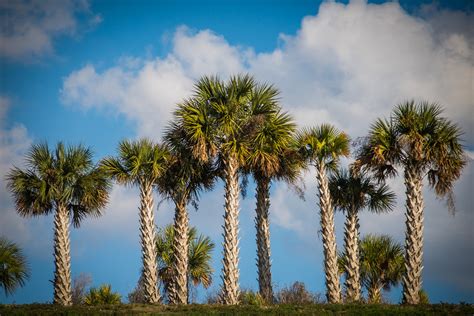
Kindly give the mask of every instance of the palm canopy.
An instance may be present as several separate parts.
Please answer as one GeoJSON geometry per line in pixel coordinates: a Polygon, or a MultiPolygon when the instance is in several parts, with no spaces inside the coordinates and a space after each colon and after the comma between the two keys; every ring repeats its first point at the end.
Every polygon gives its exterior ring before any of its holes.
{"type": "Polygon", "coordinates": [[[375,182],[367,174],[363,173],[355,174],[344,169],[342,169],[331,175],[329,179],[329,187],[332,199],[336,208],[343,211],[353,211],[357,212],[365,208],[374,213],[380,213],[392,210],[395,203],[396,197],[395,193],[389,189],[388,185],[375,182]]]}
{"type": "Polygon", "coordinates": [[[332,125],[327,124],[323,124],[318,127],[310,128],[306,128],[297,133],[296,140],[300,149],[299,151],[303,159],[316,166],[323,164],[329,171],[335,171],[339,162],[340,156],[348,156],[350,152],[349,145],[349,138],[345,133],[340,131],[332,125]]]}
{"type": "Polygon", "coordinates": [[[75,146],[66,146],[61,142],[56,145],[55,150],[51,150],[46,143],[37,144],[33,145],[26,158],[27,169],[23,172],[20,168],[14,167],[7,176],[7,185],[13,196],[18,213],[22,216],[37,216],[50,214],[59,204],[67,208],[71,213],[74,226],[79,226],[82,219],[87,215],[99,216],[108,201],[108,194],[110,187],[110,183],[102,171],[95,167],[92,158],[92,150],[81,145],[75,146]]]}
{"type": "MultiPolygon", "coordinates": [[[[401,282],[404,271],[404,253],[403,246],[388,235],[375,235],[369,234],[360,239],[360,269],[361,281],[367,289],[376,286],[387,290],[401,282]]],[[[339,254],[339,262],[340,272],[345,272],[347,256],[344,254],[339,254]]]]}
{"type": "Polygon", "coordinates": [[[161,193],[177,202],[184,201],[186,203],[192,202],[196,204],[199,198],[199,194],[204,190],[208,190],[212,189],[217,173],[214,165],[209,161],[204,162],[194,157],[192,153],[191,145],[181,125],[174,122],[168,126],[165,135],[164,140],[169,152],[169,160],[163,175],[157,179],[158,189],[161,193]]]}
{"type": "Polygon", "coordinates": [[[245,172],[252,172],[256,178],[262,177],[284,179],[293,182],[297,177],[300,169],[301,161],[297,159],[296,148],[294,139],[295,129],[296,126],[291,116],[278,110],[274,114],[268,115],[255,129],[250,146],[251,150],[246,162],[245,167],[245,172]]]}
{"type": "Polygon", "coordinates": [[[12,294],[18,286],[23,286],[30,275],[26,260],[20,248],[16,244],[11,242],[4,237],[0,237],[0,286],[4,288],[5,295],[12,294]]]}
{"type": "Polygon", "coordinates": [[[378,119],[371,127],[369,135],[359,151],[356,167],[362,167],[373,172],[380,179],[396,176],[397,172],[396,167],[401,165],[414,167],[421,172],[427,175],[429,181],[429,185],[435,189],[435,193],[439,196],[449,195],[452,191],[455,180],[458,179],[466,162],[461,141],[462,132],[459,127],[442,116],[443,111],[439,105],[426,102],[415,103],[414,100],[397,105],[389,120],[378,119]]]}
{"type": "Polygon", "coordinates": [[[259,84],[249,75],[236,75],[225,82],[214,76],[204,76],[195,84],[193,97],[178,105],[178,109],[175,114],[192,145],[193,155],[204,162],[220,153],[220,158],[224,158],[232,154],[241,164],[249,154],[249,142],[253,135],[256,127],[263,122],[265,116],[275,112],[275,106],[278,101],[278,90],[271,85],[259,84]]]}
{"type": "Polygon", "coordinates": [[[163,173],[166,168],[166,163],[169,159],[169,152],[166,146],[155,144],[149,139],[144,138],[136,141],[123,140],[119,143],[118,152],[118,157],[109,157],[102,160],[101,165],[101,169],[103,170],[113,178],[120,184],[136,185],[140,185],[144,183],[154,183],[163,173]]]}
{"type": "MultiPolygon", "coordinates": [[[[189,248],[188,275],[195,286],[201,284],[206,288],[210,286],[212,282],[212,276],[213,270],[211,264],[211,255],[215,245],[210,238],[201,234],[198,236],[197,228],[193,227],[188,230],[189,248]]],[[[164,283],[170,283],[172,276],[173,245],[174,233],[174,229],[173,225],[167,225],[157,236],[156,242],[157,246],[157,257],[159,268],[159,275],[164,283]]]]}

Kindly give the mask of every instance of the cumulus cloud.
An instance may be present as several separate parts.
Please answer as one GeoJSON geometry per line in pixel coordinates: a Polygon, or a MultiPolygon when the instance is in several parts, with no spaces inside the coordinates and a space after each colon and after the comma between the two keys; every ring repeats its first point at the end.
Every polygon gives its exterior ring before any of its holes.
{"type": "MultiPolygon", "coordinates": [[[[305,17],[296,35],[280,35],[281,47],[269,52],[254,52],[251,47],[241,47],[230,45],[225,38],[209,30],[192,31],[182,26],[175,32],[170,53],[162,58],[143,59],[134,57],[122,59],[113,67],[101,70],[90,64],[72,73],[64,80],[61,97],[65,104],[87,109],[97,108],[110,113],[118,112],[137,125],[137,136],[159,136],[177,102],[190,95],[194,80],[205,74],[217,74],[224,78],[237,72],[248,72],[255,75],[258,80],[274,83],[281,91],[282,103],[301,125],[314,125],[324,122],[332,123],[356,137],[365,135],[371,122],[378,117],[388,116],[394,105],[409,99],[436,101],[444,106],[448,117],[459,123],[465,132],[466,147],[473,149],[474,144],[473,85],[472,74],[474,70],[472,57],[473,37],[464,26],[472,22],[472,14],[443,10],[431,6],[423,7],[418,16],[410,16],[395,2],[380,4],[368,4],[364,1],[353,1],[347,5],[333,2],[323,2],[317,15],[305,17]]],[[[303,240],[313,240],[317,223],[314,176],[307,174],[307,202],[300,201],[283,186],[277,185],[272,196],[271,222],[283,228],[297,232],[303,240]]],[[[468,233],[456,234],[470,230],[465,223],[473,220],[473,215],[462,207],[454,219],[446,217],[444,204],[427,192],[427,208],[426,233],[429,238],[437,234],[445,239],[442,244],[447,248],[451,242],[464,245],[473,252],[468,233]]],[[[391,183],[399,196],[397,208],[392,214],[380,216],[365,213],[361,218],[362,232],[390,233],[402,242],[404,231],[404,188],[400,179],[391,183]]],[[[458,185],[456,191],[458,200],[463,205],[473,205],[468,192],[472,187],[472,172],[468,171],[458,185]]],[[[197,217],[208,230],[217,227],[220,219],[214,210],[197,217]]],[[[442,258],[442,252],[434,242],[426,242],[426,253],[431,265],[442,258]]],[[[458,264],[454,272],[459,275],[472,275],[472,270],[458,264]]],[[[462,260],[466,249],[451,247],[451,255],[462,260]]],[[[337,223],[339,237],[344,217],[338,215],[337,223]]],[[[215,192],[205,198],[217,202],[215,192]]],[[[432,276],[440,269],[424,270],[432,276]]]]}
{"type": "Polygon", "coordinates": [[[0,57],[5,57],[10,59],[30,61],[42,56],[54,53],[54,39],[59,36],[64,35],[72,36],[81,33],[81,31],[89,29],[102,21],[101,16],[92,12],[88,0],[74,1],[70,0],[64,1],[59,1],[55,0],[49,1],[33,0],[35,1],[4,1],[0,2],[0,17],[1,21],[0,40],[0,57]]]}

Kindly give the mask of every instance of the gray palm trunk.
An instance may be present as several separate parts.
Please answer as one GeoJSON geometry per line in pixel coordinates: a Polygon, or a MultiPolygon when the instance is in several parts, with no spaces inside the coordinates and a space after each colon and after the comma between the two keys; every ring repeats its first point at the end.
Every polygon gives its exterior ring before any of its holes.
{"type": "Polygon", "coordinates": [[[326,286],[327,293],[326,294],[327,301],[330,303],[341,303],[341,290],[338,271],[336,238],[335,235],[334,212],[330,195],[324,162],[320,162],[317,167],[317,178],[319,194],[320,217],[320,221],[322,236],[324,259],[326,286]]]}
{"type": "Polygon", "coordinates": [[[169,294],[169,298],[170,304],[187,304],[188,290],[188,249],[189,245],[188,240],[188,232],[189,222],[186,207],[186,202],[184,201],[176,202],[174,222],[173,254],[172,264],[173,272],[173,276],[169,294]]]}
{"type": "Polygon", "coordinates": [[[72,305],[71,277],[70,256],[70,242],[69,231],[70,221],[69,211],[66,206],[60,203],[57,203],[56,213],[54,219],[55,232],[54,235],[54,252],[55,262],[54,285],[54,304],[60,304],[58,305],[68,306],[72,305]]]}
{"type": "Polygon", "coordinates": [[[270,180],[267,178],[257,178],[257,187],[256,198],[257,200],[255,225],[257,233],[256,237],[257,245],[257,262],[258,272],[259,292],[260,294],[266,302],[272,302],[273,298],[271,267],[271,263],[270,259],[271,255],[270,248],[269,213],[270,201],[269,193],[270,187],[270,180]]]}
{"type": "Polygon", "coordinates": [[[423,213],[424,205],[422,191],[423,187],[421,173],[416,166],[407,166],[405,170],[406,202],[406,228],[405,251],[405,274],[403,277],[403,302],[407,304],[419,304],[419,293],[422,288],[423,250],[423,213]]]}
{"type": "Polygon", "coordinates": [[[157,259],[156,236],[153,207],[153,188],[151,182],[143,181],[140,186],[140,197],[141,203],[139,212],[140,216],[140,234],[142,250],[143,278],[143,282],[145,302],[150,303],[158,303],[160,299],[157,283],[158,278],[157,273],[157,259]]]}
{"type": "Polygon", "coordinates": [[[345,226],[344,243],[345,241],[345,252],[347,257],[345,270],[346,274],[345,289],[346,287],[346,301],[349,302],[359,301],[361,292],[360,276],[359,245],[358,216],[357,211],[352,209],[347,211],[345,226]]]}
{"type": "Polygon", "coordinates": [[[238,266],[239,258],[238,236],[239,214],[239,196],[240,190],[238,180],[238,161],[231,155],[225,163],[225,202],[224,229],[223,262],[222,279],[223,283],[222,292],[222,303],[229,305],[234,305],[238,303],[239,289],[239,270],[238,266]]]}

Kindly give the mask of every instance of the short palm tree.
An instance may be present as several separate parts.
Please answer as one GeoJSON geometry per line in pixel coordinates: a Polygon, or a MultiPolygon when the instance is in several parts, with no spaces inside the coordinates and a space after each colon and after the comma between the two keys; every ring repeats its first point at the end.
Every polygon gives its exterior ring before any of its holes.
{"type": "Polygon", "coordinates": [[[153,194],[153,189],[158,178],[164,173],[169,156],[169,152],[165,146],[156,144],[147,139],[142,139],[137,141],[129,141],[127,140],[120,142],[118,150],[118,157],[112,157],[106,158],[101,161],[101,169],[120,184],[135,185],[139,187],[140,191],[140,205],[139,209],[140,225],[140,234],[142,250],[142,266],[145,297],[145,302],[150,303],[158,303],[160,299],[157,283],[156,242],[155,244],[156,235],[154,219],[153,194]]]}
{"type": "Polygon", "coordinates": [[[97,288],[90,288],[88,293],[84,296],[84,303],[87,305],[115,305],[121,303],[121,297],[119,293],[113,292],[110,284],[105,284],[97,288]]]}
{"type": "Polygon", "coordinates": [[[302,156],[308,163],[316,168],[316,175],[319,193],[320,219],[324,255],[325,275],[326,279],[327,299],[329,303],[339,303],[341,300],[341,289],[339,280],[337,260],[337,252],[334,222],[334,210],[329,190],[327,173],[336,172],[340,156],[349,156],[349,139],[346,134],[327,124],[323,124],[315,128],[305,129],[297,134],[297,142],[302,156]]]}
{"type": "Polygon", "coordinates": [[[99,216],[108,201],[110,184],[105,174],[93,164],[91,150],[82,146],[65,146],[59,142],[54,151],[50,150],[47,144],[33,145],[26,158],[27,164],[27,170],[13,168],[7,176],[8,187],[14,197],[17,211],[22,216],[34,216],[47,215],[55,211],[54,222],[55,227],[54,248],[55,265],[54,284],[54,303],[67,306],[72,304],[71,290],[70,247],[69,227],[71,218],[74,226],[78,227],[82,219],[87,216],[99,216]]]}
{"type": "MultiPolygon", "coordinates": [[[[382,289],[388,291],[392,286],[396,286],[402,279],[404,271],[404,255],[403,246],[395,241],[390,236],[384,235],[374,235],[368,234],[360,240],[360,275],[361,281],[368,292],[368,303],[381,303],[382,295],[382,289]]],[[[348,268],[350,267],[347,261],[349,258],[345,252],[339,256],[340,271],[345,273],[349,273],[348,268]]]]}
{"type": "Polygon", "coordinates": [[[256,218],[255,220],[257,248],[257,259],[259,290],[261,297],[267,302],[271,302],[273,298],[270,253],[269,211],[270,205],[270,187],[272,180],[276,179],[291,182],[296,181],[299,171],[297,156],[293,150],[295,126],[290,116],[279,111],[272,115],[267,117],[256,130],[251,145],[251,151],[247,160],[246,169],[252,173],[257,185],[256,192],[256,218]]]}
{"type": "Polygon", "coordinates": [[[158,190],[165,196],[171,199],[175,205],[173,250],[172,255],[173,270],[172,272],[173,276],[168,288],[169,302],[172,304],[187,304],[188,276],[188,252],[189,242],[188,238],[189,222],[187,208],[188,203],[196,204],[199,197],[199,193],[203,190],[207,190],[212,188],[216,174],[214,166],[211,162],[203,162],[193,156],[183,128],[173,122],[169,127],[165,136],[165,140],[171,152],[171,159],[164,174],[158,180],[158,190]]]}
{"type": "Polygon", "coordinates": [[[423,186],[423,178],[427,177],[429,186],[433,188],[436,194],[441,197],[448,197],[448,208],[454,209],[452,190],[455,182],[460,176],[466,160],[461,141],[461,131],[458,126],[442,116],[442,108],[438,105],[425,102],[417,103],[411,101],[399,105],[394,109],[390,120],[379,119],[372,125],[366,142],[360,149],[355,166],[374,172],[379,179],[383,179],[397,175],[396,167],[403,167],[407,198],[406,203],[406,232],[405,251],[406,271],[403,281],[403,302],[409,304],[418,304],[420,291],[422,287],[423,228],[423,218],[424,206],[422,190],[423,186]]]}
{"type": "Polygon", "coordinates": [[[245,75],[231,77],[229,81],[224,82],[216,77],[203,77],[196,83],[193,97],[183,102],[175,113],[176,122],[183,127],[190,142],[194,157],[204,161],[216,159],[222,171],[222,176],[225,183],[225,199],[223,259],[223,275],[222,300],[224,304],[237,304],[239,295],[239,277],[238,260],[239,256],[238,235],[239,197],[240,192],[239,183],[239,171],[249,153],[249,146],[250,138],[256,125],[268,115],[274,112],[274,105],[277,101],[277,90],[267,85],[257,85],[252,77],[245,75]],[[254,93],[258,90],[262,90],[258,93],[254,93]]]}
{"type": "MultiPolygon", "coordinates": [[[[193,227],[188,230],[187,237],[189,241],[189,246],[187,256],[188,257],[186,271],[187,284],[188,288],[192,284],[197,287],[200,283],[207,289],[212,283],[212,276],[213,270],[211,266],[211,255],[215,245],[209,238],[201,234],[198,236],[197,228],[193,227]]],[[[174,275],[173,271],[174,249],[173,245],[175,230],[173,225],[168,225],[157,237],[158,260],[159,272],[161,281],[166,292],[170,290],[173,282],[174,275]]],[[[186,303],[189,303],[189,289],[186,289],[186,303]]]]}
{"type": "Polygon", "coordinates": [[[20,286],[24,286],[25,282],[29,277],[29,269],[25,258],[20,248],[15,243],[11,242],[4,237],[0,237],[0,286],[4,288],[5,295],[11,294],[20,286]]]}
{"type": "Polygon", "coordinates": [[[359,301],[361,292],[360,276],[359,249],[359,224],[358,213],[364,209],[368,209],[370,212],[379,213],[391,211],[395,201],[395,194],[391,191],[387,185],[378,183],[366,174],[361,173],[355,174],[343,169],[329,177],[329,188],[332,198],[335,207],[346,213],[344,240],[345,246],[344,253],[346,257],[345,262],[346,279],[345,283],[346,293],[346,301],[350,302],[359,301]]]}

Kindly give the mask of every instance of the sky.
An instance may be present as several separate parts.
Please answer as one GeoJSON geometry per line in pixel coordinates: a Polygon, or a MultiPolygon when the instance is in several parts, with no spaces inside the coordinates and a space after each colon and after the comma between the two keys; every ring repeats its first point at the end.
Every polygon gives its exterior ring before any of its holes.
{"type": "MultiPolygon", "coordinates": [[[[191,94],[194,82],[202,76],[215,74],[225,79],[234,74],[251,73],[258,81],[272,83],[280,90],[282,107],[292,115],[300,127],[331,123],[354,138],[366,135],[370,125],[376,118],[388,116],[396,104],[411,99],[438,102],[445,108],[444,115],[458,124],[464,132],[463,143],[470,160],[455,188],[457,210],[454,215],[425,185],[425,218],[423,287],[433,302],[474,302],[474,215],[473,204],[474,113],[473,7],[470,1],[406,1],[394,2],[281,0],[271,1],[41,1],[0,1],[0,233],[21,246],[29,263],[31,276],[26,285],[8,297],[0,291],[0,303],[52,302],[53,293],[53,216],[23,218],[18,215],[5,185],[4,176],[12,166],[24,166],[24,156],[32,144],[44,141],[53,146],[59,141],[90,146],[97,160],[115,153],[119,140],[146,137],[159,141],[176,104],[191,94]]],[[[137,283],[141,264],[138,226],[139,197],[136,189],[114,185],[103,217],[86,219],[78,229],[71,228],[72,277],[85,273],[92,275],[94,287],[107,282],[125,298],[137,283]]],[[[323,260],[314,171],[304,173],[305,199],[301,199],[284,183],[272,183],[270,211],[273,283],[277,289],[301,280],[312,291],[324,294],[323,260]]],[[[221,180],[212,191],[202,194],[198,210],[189,209],[190,223],[217,243],[213,255],[214,281],[210,290],[198,289],[198,299],[202,300],[221,285],[223,186],[221,180]]],[[[247,197],[240,203],[240,288],[257,290],[256,252],[254,220],[254,183],[250,181],[247,197]]],[[[361,213],[361,236],[369,233],[388,234],[403,244],[404,237],[404,190],[402,178],[389,181],[397,196],[397,205],[392,213],[381,215],[361,213]]],[[[155,194],[155,221],[159,228],[172,222],[174,207],[155,194]]],[[[336,213],[337,249],[342,249],[344,215],[336,213]]],[[[400,302],[401,290],[398,286],[386,295],[394,303],[400,302]]]]}

